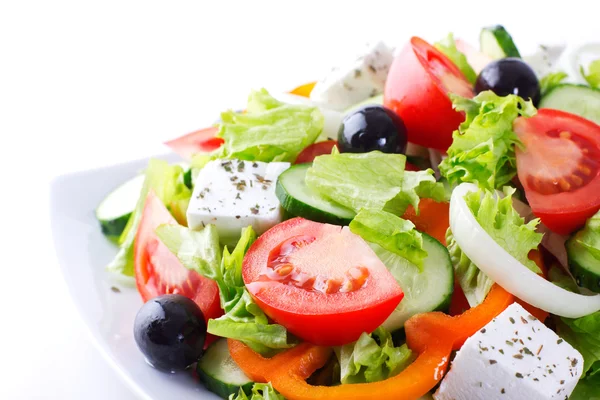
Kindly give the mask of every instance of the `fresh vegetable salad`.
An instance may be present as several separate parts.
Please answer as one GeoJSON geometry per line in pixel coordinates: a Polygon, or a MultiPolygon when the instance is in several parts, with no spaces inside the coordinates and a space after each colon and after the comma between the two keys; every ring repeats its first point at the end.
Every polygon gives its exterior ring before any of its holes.
{"type": "Polygon", "coordinates": [[[433,45],[416,36],[395,50],[382,42],[362,48],[358,57],[336,67],[318,81],[277,96],[263,89],[251,92],[244,111],[223,111],[217,124],[166,143],[183,158],[178,165],[153,158],[143,172],[110,193],[96,211],[103,231],[119,248],[109,270],[134,282],[145,303],[132,323],[136,343],[150,365],[167,372],[195,370],[201,384],[224,399],[356,400],[371,399],[600,399],[600,249],[600,43],[575,46],[541,46],[536,54],[523,56],[505,28],[496,26],[482,29],[479,46],[449,35],[433,45]]]}

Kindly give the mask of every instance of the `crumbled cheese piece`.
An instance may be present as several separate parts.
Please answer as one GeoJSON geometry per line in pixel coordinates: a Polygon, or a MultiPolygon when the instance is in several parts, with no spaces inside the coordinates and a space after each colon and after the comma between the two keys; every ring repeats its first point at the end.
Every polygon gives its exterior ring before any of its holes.
{"type": "Polygon", "coordinates": [[[580,353],[518,304],[514,303],[477,333],[468,339],[457,354],[448,373],[433,397],[437,400],[472,400],[481,399],[534,400],[567,399],[574,389],[582,373],[583,367],[583,359],[580,353]]]}
{"type": "Polygon", "coordinates": [[[242,228],[251,225],[259,235],[282,220],[282,210],[275,193],[277,177],[291,165],[286,162],[276,162],[270,163],[246,161],[233,159],[229,160],[220,159],[209,162],[200,172],[195,182],[194,190],[187,211],[188,226],[192,229],[197,230],[209,224],[215,225],[221,240],[224,244],[233,243],[239,239],[242,228]]]}
{"type": "Polygon", "coordinates": [[[358,58],[342,66],[333,68],[325,78],[317,82],[310,95],[311,100],[322,103],[334,109],[342,111],[351,106],[383,92],[385,84],[393,58],[393,50],[381,41],[373,45],[368,45],[358,58]]]}

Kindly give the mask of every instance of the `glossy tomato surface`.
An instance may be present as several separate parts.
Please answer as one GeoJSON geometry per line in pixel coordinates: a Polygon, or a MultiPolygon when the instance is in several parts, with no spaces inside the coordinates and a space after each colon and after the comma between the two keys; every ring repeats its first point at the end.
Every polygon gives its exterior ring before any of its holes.
{"type": "Polygon", "coordinates": [[[298,156],[294,164],[311,163],[318,156],[322,155],[331,154],[333,147],[337,145],[337,141],[333,140],[325,141],[314,143],[306,147],[298,156]]]}
{"type": "Polygon", "coordinates": [[[195,153],[206,153],[211,152],[219,148],[224,142],[224,139],[215,137],[218,131],[218,127],[215,126],[199,130],[180,137],[169,141],[165,143],[168,146],[176,153],[186,159],[190,159],[195,153]]]}
{"type": "Polygon", "coordinates": [[[295,218],[277,225],[258,238],[246,254],[243,264],[243,278],[248,290],[261,309],[276,322],[284,326],[293,334],[311,343],[322,345],[340,345],[356,341],[363,332],[371,332],[383,323],[403,298],[403,292],[387,269],[363,239],[350,232],[348,228],[314,222],[300,218],[295,218]]]}
{"type": "Polygon", "coordinates": [[[526,196],[534,214],[541,219],[544,224],[553,231],[560,234],[568,234],[583,226],[586,220],[596,213],[600,208],[600,126],[588,120],[566,112],[548,109],[540,109],[534,117],[517,119],[514,124],[514,129],[524,145],[524,149],[517,148],[517,168],[520,181],[524,187],[526,196]]]}
{"type": "Polygon", "coordinates": [[[410,41],[396,57],[393,62],[386,82],[384,94],[384,105],[399,115],[406,125],[409,142],[428,147],[446,151],[452,141],[452,134],[464,119],[464,115],[454,110],[448,93],[454,93],[467,98],[473,97],[473,88],[461,72],[445,55],[423,40],[414,36],[410,41]]]}
{"type": "Polygon", "coordinates": [[[146,200],[142,217],[135,241],[134,252],[135,274],[137,289],[145,302],[157,296],[167,294],[179,294],[191,299],[199,306],[207,322],[209,318],[216,318],[223,314],[220,305],[218,288],[215,282],[202,276],[196,272],[186,269],[174,254],[160,241],[155,233],[155,229],[162,224],[177,224],[174,219],[158,197],[151,192],[146,200]]]}

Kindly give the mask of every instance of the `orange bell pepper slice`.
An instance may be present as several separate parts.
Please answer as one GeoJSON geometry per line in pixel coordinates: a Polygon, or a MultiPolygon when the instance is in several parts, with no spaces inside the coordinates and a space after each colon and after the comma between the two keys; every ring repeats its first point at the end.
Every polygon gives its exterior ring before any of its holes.
{"type": "Polygon", "coordinates": [[[306,97],[310,97],[310,95],[313,89],[316,84],[316,82],[310,82],[295,88],[288,93],[293,94],[300,96],[306,97]]]}
{"type": "Polygon", "coordinates": [[[436,202],[433,200],[424,198],[419,201],[419,214],[417,215],[414,208],[409,206],[402,217],[413,222],[417,230],[424,232],[435,238],[443,244],[446,245],[446,232],[449,227],[449,203],[445,202],[436,202]]]}
{"type": "Polygon", "coordinates": [[[309,385],[306,381],[316,370],[324,365],[331,355],[329,349],[304,343],[268,359],[263,357],[242,343],[232,340],[228,340],[231,357],[251,379],[260,382],[271,382],[274,388],[289,400],[330,400],[334,399],[357,400],[368,400],[378,398],[392,398],[396,400],[414,400],[429,392],[442,378],[447,368],[451,352],[460,348],[466,339],[479,330],[514,302],[514,297],[499,286],[495,284],[484,302],[480,305],[454,317],[438,312],[420,314],[409,319],[405,325],[408,346],[419,355],[413,363],[398,375],[383,381],[366,384],[348,384],[330,387],[309,385]]]}

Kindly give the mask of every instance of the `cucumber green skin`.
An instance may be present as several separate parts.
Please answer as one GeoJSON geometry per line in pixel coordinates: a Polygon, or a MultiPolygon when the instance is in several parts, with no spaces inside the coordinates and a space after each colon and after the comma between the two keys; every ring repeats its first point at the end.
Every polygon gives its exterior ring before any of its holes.
{"type": "Polygon", "coordinates": [[[437,311],[446,312],[449,310],[454,290],[454,271],[451,260],[450,255],[444,245],[436,239],[426,233],[422,233],[425,241],[427,237],[428,238],[436,242],[441,246],[446,249],[446,253],[448,265],[450,266],[451,276],[447,290],[449,291],[444,299],[436,308],[430,311],[437,311]]]}
{"type": "Polygon", "coordinates": [[[302,217],[312,221],[344,226],[349,225],[352,219],[338,216],[311,206],[311,205],[301,202],[295,199],[288,193],[283,184],[281,184],[281,177],[277,180],[276,189],[276,195],[282,207],[285,211],[285,215],[288,219],[292,217],[302,217]]]}
{"type": "Polygon", "coordinates": [[[125,228],[132,213],[127,214],[112,220],[99,220],[101,228],[103,234],[111,239],[117,239],[121,235],[125,228]]]}
{"type": "Polygon", "coordinates": [[[250,379],[243,374],[243,373],[231,358],[226,339],[222,338],[211,344],[197,364],[196,371],[201,381],[203,382],[207,389],[225,399],[228,399],[231,394],[237,394],[241,388],[247,395],[250,395],[253,383],[250,379]],[[244,378],[236,377],[227,374],[233,372],[230,367],[233,362],[234,368],[236,370],[235,374],[241,373],[244,378]]]}
{"type": "Polygon", "coordinates": [[[568,102],[568,107],[561,100],[561,92],[565,90],[571,89],[583,92],[587,92],[587,95],[596,97],[599,105],[600,103],[600,89],[590,87],[585,85],[571,84],[561,84],[556,86],[543,96],[538,107],[539,108],[546,108],[555,109],[572,113],[580,116],[598,124],[600,124],[600,110],[595,107],[585,107],[586,104],[585,97],[581,96],[581,100],[576,102],[568,102]],[[592,110],[592,112],[586,112],[586,110],[592,110]]]}
{"type": "MultiPolygon", "coordinates": [[[[487,31],[493,34],[499,46],[504,52],[506,57],[512,57],[521,58],[520,52],[518,50],[511,36],[508,32],[504,27],[500,25],[488,27],[482,30],[482,34],[487,31]]],[[[484,49],[482,47],[482,52],[486,53],[484,49]]]]}
{"type": "Polygon", "coordinates": [[[596,293],[600,293],[600,261],[587,252],[585,248],[584,248],[576,242],[576,234],[567,241],[565,245],[567,249],[569,269],[576,280],[578,286],[584,287],[596,293]]]}
{"type": "Polygon", "coordinates": [[[228,399],[231,394],[237,395],[241,388],[249,397],[251,395],[251,391],[254,383],[253,382],[249,382],[241,386],[231,384],[227,384],[211,376],[201,369],[198,363],[197,372],[199,377],[201,381],[208,390],[214,393],[220,397],[224,399],[228,399]]]}
{"type": "MultiPolygon", "coordinates": [[[[400,324],[401,320],[406,320],[418,313],[437,311],[447,312],[450,306],[451,301],[454,289],[454,272],[449,254],[445,246],[436,239],[422,232],[424,244],[429,242],[431,246],[439,246],[440,253],[436,252],[436,257],[441,257],[444,259],[437,259],[433,261],[437,263],[443,262],[446,268],[448,282],[444,290],[444,295],[442,300],[434,306],[430,308],[424,308],[415,313],[407,314],[405,310],[400,319],[397,315],[395,320],[391,319],[386,321],[383,325],[385,328],[401,336],[404,329],[404,323],[400,324]]],[[[426,257],[424,268],[427,268],[427,259],[426,257]]],[[[393,311],[398,313],[398,310],[393,311]]]]}
{"type": "Polygon", "coordinates": [[[191,190],[193,190],[192,175],[192,169],[190,168],[184,173],[183,178],[184,184],[191,190]]]}

